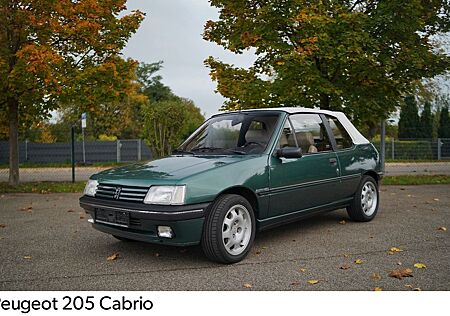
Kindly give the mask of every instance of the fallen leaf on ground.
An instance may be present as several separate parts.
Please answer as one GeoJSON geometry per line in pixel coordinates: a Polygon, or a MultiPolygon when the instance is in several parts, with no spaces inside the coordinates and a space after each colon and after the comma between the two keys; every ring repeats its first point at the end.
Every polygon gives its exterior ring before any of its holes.
{"type": "Polygon", "coordinates": [[[401,279],[404,277],[413,277],[412,272],[412,270],[408,268],[404,268],[406,269],[400,269],[391,271],[389,274],[389,276],[394,278],[401,279]]]}
{"type": "Polygon", "coordinates": [[[437,198],[432,199],[435,201],[439,201],[439,199],[437,198]]]}
{"type": "Polygon", "coordinates": [[[381,279],[381,275],[377,272],[374,272],[372,275],[372,279],[375,280],[379,280],[381,279]]]}
{"type": "Polygon", "coordinates": [[[389,250],[392,252],[402,252],[403,250],[399,248],[395,247],[391,247],[389,250]]]}
{"type": "Polygon", "coordinates": [[[353,262],[356,264],[362,264],[363,262],[363,260],[361,259],[357,259],[353,262]]]}
{"type": "Polygon", "coordinates": [[[112,254],[113,255],[107,257],[107,261],[113,261],[117,259],[119,257],[119,253],[116,253],[112,254]]]}
{"type": "Polygon", "coordinates": [[[393,255],[395,253],[391,251],[388,251],[389,256],[390,255],[393,255]]]}
{"type": "Polygon", "coordinates": [[[293,286],[296,286],[301,284],[301,282],[297,281],[293,282],[289,285],[293,286]]]}
{"type": "Polygon", "coordinates": [[[412,289],[412,285],[408,284],[405,284],[405,287],[412,289]]]}
{"type": "Polygon", "coordinates": [[[245,288],[252,288],[252,284],[248,283],[244,283],[243,286],[245,288]]]}
{"type": "Polygon", "coordinates": [[[73,209],[69,209],[67,212],[71,213],[75,211],[73,209]]]}
{"type": "Polygon", "coordinates": [[[415,262],[414,267],[420,269],[427,268],[427,266],[425,264],[421,263],[416,263],[415,262]]]}
{"type": "Polygon", "coordinates": [[[419,287],[412,289],[415,291],[421,291],[423,290],[419,287]]]}
{"type": "Polygon", "coordinates": [[[312,285],[319,283],[319,280],[308,280],[307,282],[312,285]]]}
{"type": "Polygon", "coordinates": [[[24,256],[23,258],[28,260],[33,258],[30,256],[24,256]]]}
{"type": "Polygon", "coordinates": [[[262,249],[267,249],[267,247],[265,246],[263,246],[262,249]]]}
{"type": "Polygon", "coordinates": [[[301,272],[305,272],[306,270],[306,268],[300,268],[299,271],[301,272]]]}
{"type": "Polygon", "coordinates": [[[343,224],[342,225],[346,224],[346,221],[345,220],[341,220],[340,222],[339,220],[339,224],[343,224]]]}
{"type": "Polygon", "coordinates": [[[85,219],[85,216],[84,215],[80,215],[80,219],[85,219]]]}
{"type": "Polygon", "coordinates": [[[0,224],[0,228],[4,228],[7,227],[5,224],[0,224]]]}
{"type": "Polygon", "coordinates": [[[261,251],[256,251],[255,253],[256,255],[260,255],[261,253],[261,251]]]}
{"type": "Polygon", "coordinates": [[[349,254],[344,254],[342,255],[346,258],[349,257],[349,254]]]}
{"type": "Polygon", "coordinates": [[[447,231],[447,228],[445,227],[440,227],[436,230],[443,231],[445,231],[443,232],[447,231]]]}
{"type": "Polygon", "coordinates": [[[375,286],[374,291],[382,291],[382,288],[380,287],[376,287],[375,286]]]}
{"type": "Polygon", "coordinates": [[[350,269],[350,266],[348,265],[344,265],[340,267],[340,269],[345,270],[350,269]]]}
{"type": "Polygon", "coordinates": [[[32,212],[33,208],[32,206],[27,206],[29,207],[26,207],[18,209],[19,211],[28,212],[32,212]]]}
{"type": "Polygon", "coordinates": [[[402,265],[402,262],[398,261],[397,264],[398,265],[402,265]]]}

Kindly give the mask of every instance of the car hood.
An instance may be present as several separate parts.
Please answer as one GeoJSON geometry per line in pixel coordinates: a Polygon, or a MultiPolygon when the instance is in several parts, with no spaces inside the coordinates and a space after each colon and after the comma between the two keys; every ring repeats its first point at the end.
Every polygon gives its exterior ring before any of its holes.
{"type": "Polygon", "coordinates": [[[254,158],[254,155],[230,156],[214,156],[172,156],[144,163],[138,163],[121,167],[114,168],[103,171],[92,176],[91,179],[95,179],[104,183],[119,183],[125,185],[129,185],[146,186],[154,184],[175,184],[187,177],[213,169],[218,168],[238,162],[254,158]]]}

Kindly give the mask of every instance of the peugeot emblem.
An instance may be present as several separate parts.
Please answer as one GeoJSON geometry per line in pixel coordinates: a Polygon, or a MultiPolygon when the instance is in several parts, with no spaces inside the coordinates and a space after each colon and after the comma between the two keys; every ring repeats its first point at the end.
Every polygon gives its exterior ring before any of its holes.
{"type": "Polygon", "coordinates": [[[115,199],[119,199],[121,191],[121,187],[116,187],[113,198],[115,199]]]}

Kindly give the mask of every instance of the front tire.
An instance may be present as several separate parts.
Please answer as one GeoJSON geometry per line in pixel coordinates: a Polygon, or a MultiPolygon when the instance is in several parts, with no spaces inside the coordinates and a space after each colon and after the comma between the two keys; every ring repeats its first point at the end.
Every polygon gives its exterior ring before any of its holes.
{"type": "Polygon", "coordinates": [[[245,258],[252,246],[254,240],[256,227],[254,213],[251,205],[244,197],[234,194],[226,194],[219,197],[213,204],[206,219],[203,231],[201,244],[205,255],[211,260],[221,263],[229,264],[238,262],[245,258]]]}
{"type": "Polygon", "coordinates": [[[376,215],[378,210],[379,204],[379,192],[378,185],[376,181],[373,177],[367,175],[362,177],[360,184],[356,192],[353,200],[350,206],[347,207],[347,212],[350,218],[355,221],[364,222],[371,221],[376,215]]]}

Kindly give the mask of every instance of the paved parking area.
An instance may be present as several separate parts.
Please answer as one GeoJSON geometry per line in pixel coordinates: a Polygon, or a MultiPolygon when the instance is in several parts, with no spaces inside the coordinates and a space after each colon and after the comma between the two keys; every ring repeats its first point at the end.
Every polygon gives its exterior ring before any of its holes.
{"type": "Polygon", "coordinates": [[[448,272],[450,260],[450,245],[449,232],[437,228],[442,227],[450,228],[450,185],[433,185],[429,186],[382,186],[382,203],[380,211],[375,220],[369,223],[354,223],[349,221],[344,210],[340,210],[261,233],[257,236],[255,245],[250,255],[243,262],[233,265],[220,265],[206,261],[199,247],[178,248],[140,243],[124,243],[92,229],[78,203],[79,194],[0,194],[0,290],[371,290],[379,286],[384,290],[411,290],[416,287],[425,290],[450,290],[450,276],[448,272]],[[410,267],[413,276],[400,280],[388,276],[390,271],[410,267]],[[107,262],[107,257],[115,253],[120,254],[117,260],[107,262]],[[392,254],[387,253],[392,246],[403,250],[392,254]],[[414,267],[414,263],[423,263],[427,268],[419,269],[414,267]],[[318,284],[310,285],[307,280],[318,280],[318,284]],[[251,288],[244,288],[245,283],[251,284],[251,288]],[[361,264],[354,263],[359,259],[361,264]]]}

